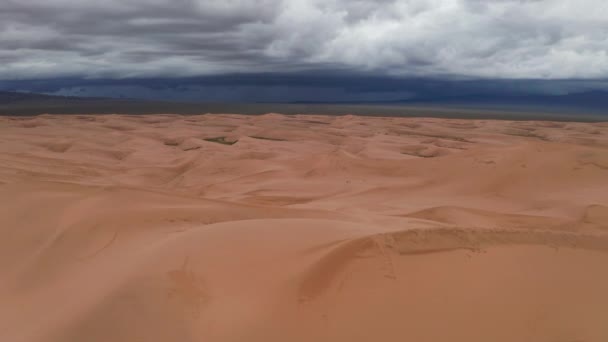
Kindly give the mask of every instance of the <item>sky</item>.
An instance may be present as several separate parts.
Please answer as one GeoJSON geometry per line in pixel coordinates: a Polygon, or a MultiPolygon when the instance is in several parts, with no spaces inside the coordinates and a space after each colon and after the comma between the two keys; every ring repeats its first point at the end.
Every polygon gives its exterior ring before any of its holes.
{"type": "Polygon", "coordinates": [[[608,1],[600,0],[166,0],[0,0],[0,89],[89,96],[116,96],[188,100],[247,101],[389,101],[427,96],[433,86],[441,94],[480,93],[524,93],[561,95],[576,92],[608,89],[608,1]]]}

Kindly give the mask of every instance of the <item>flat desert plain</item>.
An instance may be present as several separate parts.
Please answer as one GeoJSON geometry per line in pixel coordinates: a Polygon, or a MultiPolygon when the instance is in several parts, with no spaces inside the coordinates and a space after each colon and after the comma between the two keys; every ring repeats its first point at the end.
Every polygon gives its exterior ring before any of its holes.
{"type": "Polygon", "coordinates": [[[0,117],[0,340],[9,342],[32,341],[118,342],[151,341],[235,341],[274,342],[301,341],[603,342],[608,341],[608,123],[593,123],[285,115],[269,114],[258,116],[227,115],[75,116],[0,117]]]}

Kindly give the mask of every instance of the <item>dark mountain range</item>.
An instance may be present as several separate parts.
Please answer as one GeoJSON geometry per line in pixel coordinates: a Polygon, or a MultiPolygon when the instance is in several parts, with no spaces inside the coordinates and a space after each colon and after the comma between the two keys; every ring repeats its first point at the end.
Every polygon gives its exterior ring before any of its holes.
{"type": "Polygon", "coordinates": [[[524,95],[520,96],[460,96],[429,98],[420,98],[390,103],[271,103],[205,103],[153,101],[130,99],[55,96],[40,94],[12,92],[0,92],[0,115],[22,116],[26,115],[51,114],[164,114],[169,113],[189,115],[193,114],[216,113],[262,114],[272,112],[288,114],[316,114],[339,115],[349,114],[379,116],[390,116],[467,118],[530,120],[608,121],[608,112],[603,110],[608,107],[608,93],[597,91],[559,96],[524,95]]]}
{"type": "Polygon", "coordinates": [[[421,104],[425,103],[439,105],[456,105],[478,107],[491,107],[507,109],[544,109],[548,111],[569,112],[591,112],[599,114],[608,114],[608,91],[593,90],[591,91],[558,95],[526,94],[504,94],[449,96],[434,96],[429,94],[413,99],[407,99],[398,102],[408,104],[421,104]]]}

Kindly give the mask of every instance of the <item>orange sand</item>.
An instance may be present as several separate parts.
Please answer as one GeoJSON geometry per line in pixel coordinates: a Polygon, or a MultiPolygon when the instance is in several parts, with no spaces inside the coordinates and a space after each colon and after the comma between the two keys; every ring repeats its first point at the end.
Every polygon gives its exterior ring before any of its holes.
{"type": "Polygon", "coordinates": [[[153,341],[250,341],[269,342],[310,341],[593,342],[608,342],[608,124],[395,118],[267,115],[259,116],[219,115],[183,116],[41,116],[33,118],[0,118],[0,341],[148,342],[153,341]]]}

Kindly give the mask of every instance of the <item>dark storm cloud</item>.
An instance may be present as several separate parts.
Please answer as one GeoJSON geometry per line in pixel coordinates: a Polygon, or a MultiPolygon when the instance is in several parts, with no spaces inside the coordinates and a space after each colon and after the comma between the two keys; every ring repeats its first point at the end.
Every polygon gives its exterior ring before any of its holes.
{"type": "MultiPolygon", "coordinates": [[[[454,80],[423,78],[407,78],[322,70],[299,73],[228,74],[202,77],[177,78],[155,77],[119,79],[87,78],[62,78],[31,80],[0,81],[0,90],[21,91],[58,95],[100,97],[121,97],[160,100],[158,99],[203,102],[333,102],[398,103],[407,102],[444,103],[458,101],[474,104],[490,102],[504,104],[515,101],[526,102],[536,96],[541,96],[540,101],[546,105],[559,104],[559,96],[571,94],[579,94],[591,91],[604,91],[603,96],[608,97],[608,80],[528,80],[481,79],[473,80],[454,80]]],[[[587,103],[592,106],[597,107],[595,103],[587,103]]]]}
{"type": "Polygon", "coordinates": [[[17,79],[71,76],[78,77],[177,77],[249,72],[294,72],[312,70],[345,71],[404,77],[517,78],[602,78],[608,75],[608,2],[601,0],[383,0],[108,0],[0,0],[0,79],[17,79]]]}
{"type": "Polygon", "coordinates": [[[99,76],[106,75],[120,77],[135,75],[173,75],[205,74],[238,70],[242,65],[251,66],[264,63],[263,54],[258,50],[264,46],[264,40],[272,38],[263,32],[243,31],[250,24],[260,24],[272,19],[277,8],[273,1],[233,2],[180,0],[176,1],[107,1],[103,3],[90,1],[21,1],[1,0],[0,5],[0,51],[5,59],[12,57],[12,62],[2,67],[0,76],[7,78],[57,76],[66,75],[99,76]],[[240,65],[232,65],[225,60],[238,61],[240,65]]]}

